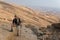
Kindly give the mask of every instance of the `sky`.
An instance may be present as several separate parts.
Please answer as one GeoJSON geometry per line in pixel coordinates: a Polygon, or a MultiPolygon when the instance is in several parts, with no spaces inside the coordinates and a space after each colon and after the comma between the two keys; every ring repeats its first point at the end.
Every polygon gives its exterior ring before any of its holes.
{"type": "Polygon", "coordinates": [[[5,2],[18,4],[19,5],[29,6],[36,7],[49,7],[56,8],[60,8],[60,0],[4,0],[5,2]]]}

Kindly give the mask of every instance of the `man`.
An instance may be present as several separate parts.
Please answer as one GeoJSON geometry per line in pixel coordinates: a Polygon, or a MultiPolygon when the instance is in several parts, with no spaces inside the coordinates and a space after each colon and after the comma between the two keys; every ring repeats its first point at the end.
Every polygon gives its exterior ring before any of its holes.
{"type": "Polygon", "coordinates": [[[21,22],[20,18],[15,15],[15,17],[12,22],[11,31],[12,32],[13,32],[13,28],[15,25],[17,32],[17,36],[19,36],[19,31],[18,27],[21,23],[21,22]]]}

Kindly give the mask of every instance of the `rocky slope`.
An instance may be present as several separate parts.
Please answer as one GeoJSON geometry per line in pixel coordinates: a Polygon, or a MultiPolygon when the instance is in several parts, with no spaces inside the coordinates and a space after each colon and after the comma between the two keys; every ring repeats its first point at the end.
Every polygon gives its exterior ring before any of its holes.
{"type": "MultiPolygon", "coordinates": [[[[21,30],[22,30],[21,35],[22,35],[22,40],[25,40],[26,39],[26,40],[37,40],[38,37],[38,33],[42,31],[39,31],[41,28],[42,27],[43,30],[43,26],[45,30],[45,27],[47,27],[49,25],[53,24],[53,23],[58,23],[59,22],[59,18],[53,15],[47,14],[47,15],[46,14],[43,14],[43,12],[41,13],[41,12],[37,12],[35,10],[32,10],[32,9],[24,6],[17,6],[13,4],[10,4],[0,1],[0,24],[2,21],[3,23],[9,23],[11,25],[12,20],[14,17],[15,14],[19,17],[21,18],[21,21],[22,21],[22,29],[21,30]],[[39,28],[40,28],[40,29],[39,28]],[[39,29],[39,30],[38,29],[39,29]],[[27,35],[27,36],[26,35],[27,35]],[[24,38],[24,39],[23,39],[24,38]]],[[[20,40],[21,36],[16,39],[15,39],[15,36],[14,36],[14,40],[20,40]]],[[[8,25],[9,26],[9,25],[8,25]]],[[[3,26],[2,27],[3,27],[3,26]]],[[[19,33],[20,34],[20,33],[19,33]]]]}

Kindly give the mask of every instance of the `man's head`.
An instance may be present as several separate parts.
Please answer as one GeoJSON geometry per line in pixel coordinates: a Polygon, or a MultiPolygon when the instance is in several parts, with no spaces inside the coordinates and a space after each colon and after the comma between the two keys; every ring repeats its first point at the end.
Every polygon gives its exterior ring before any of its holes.
{"type": "Polygon", "coordinates": [[[13,17],[18,17],[16,15],[13,17]]]}
{"type": "Polygon", "coordinates": [[[17,18],[17,15],[13,16],[16,18],[17,18]]]}
{"type": "Polygon", "coordinates": [[[18,18],[20,18],[16,15],[13,17],[18,18]]]}

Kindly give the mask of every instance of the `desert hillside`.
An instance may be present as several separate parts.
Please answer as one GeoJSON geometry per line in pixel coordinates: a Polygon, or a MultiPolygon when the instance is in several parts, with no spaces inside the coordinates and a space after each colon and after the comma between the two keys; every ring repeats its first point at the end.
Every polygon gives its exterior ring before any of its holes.
{"type": "Polygon", "coordinates": [[[35,25],[39,27],[39,26],[44,27],[45,26],[46,28],[46,26],[51,24],[54,23],[59,22],[59,20],[56,16],[52,15],[47,14],[49,15],[45,15],[41,13],[35,12],[35,10],[33,10],[30,8],[23,6],[18,6],[11,4],[10,4],[3,2],[0,1],[0,21],[2,21],[7,22],[5,21],[10,22],[12,22],[10,21],[14,18],[13,17],[15,14],[20,17],[23,23],[35,25]]]}
{"type": "MultiPolygon", "coordinates": [[[[49,26],[50,25],[54,23],[59,23],[59,18],[53,15],[50,14],[43,14],[43,12],[38,12],[30,8],[24,6],[18,6],[14,4],[5,3],[5,2],[0,1],[0,30],[3,30],[3,31],[1,31],[1,34],[2,34],[0,37],[1,40],[5,40],[6,38],[5,37],[6,37],[6,36],[4,36],[4,35],[7,35],[7,40],[9,39],[9,40],[20,40],[21,39],[21,40],[38,40],[39,37],[40,37],[40,39],[43,39],[44,40],[45,36],[47,37],[48,34],[48,37],[50,37],[50,35],[53,35],[51,34],[53,31],[52,31],[53,29],[50,28],[49,27],[53,27],[53,26],[49,26]],[[21,21],[22,21],[22,28],[19,29],[19,34],[21,35],[19,37],[17,37],[15,35],[13,36],[14,33],[16,33],[16,31],[12,33],[8,32],[10,30],[12,20],[14,18],[14,15],[16,15],[21,18],[21,21]],[[51,31],[47,31],[47,30],[51,29],[51,31]],[[47,26],[49,26],[48,29],[47,29],[47,26]],[[43,32],[47,32],[44,34],[43,32]],[[3,39],[3,37],[5,38],[5,39],[3,39]],[[12,35],[11,37],[10,35],[12,35]],[[1,36],[3,36],[2,38],[1,36]],[[44,35],[47,34],[47,35],[44,35]],[[22,30],[20,31],[20,30],[22,30]],[[5,33],[7,33],[5,34],[5,33]],[[41,28],[42,27],[42,28],[41,28]],[[45,28],[46,28],[46,29],[45,28]],[[4,30],[3,30],[4,29],[4,30]],[[8,29],[9,29],[9,30],[8,29]],[[8,31],[7,30],[8,30],[8,31]],[[4,34],[4,35],[3,34],[4,34]],[[7,35],[8,34],[8,35],[7,35]],[[8,37],[9,36],[9,37],[8,37]],[[43,36],[44,36],[44,37],[43,36]]],[[[52,38],[52,37],[51,38],[52,38]]]]}

